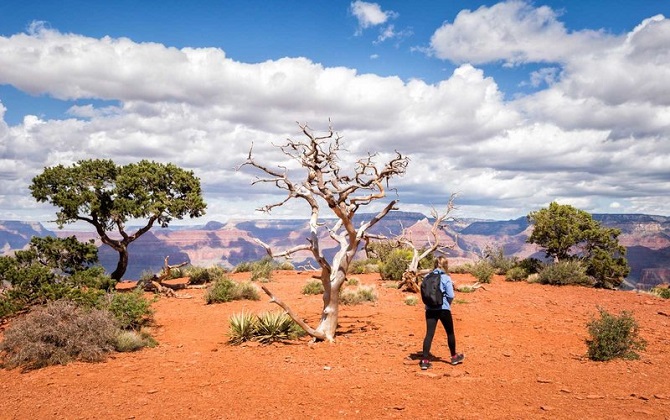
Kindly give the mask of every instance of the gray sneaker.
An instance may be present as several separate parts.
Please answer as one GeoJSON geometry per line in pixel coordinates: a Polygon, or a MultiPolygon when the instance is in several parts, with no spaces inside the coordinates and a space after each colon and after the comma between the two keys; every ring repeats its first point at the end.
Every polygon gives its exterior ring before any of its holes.
{"type": "Polygon", "coordinates": [[[457,365],[463,363],[464,357],[464,355],[462,354],[457,354],[451,357],[451,365],[457,365]]]}

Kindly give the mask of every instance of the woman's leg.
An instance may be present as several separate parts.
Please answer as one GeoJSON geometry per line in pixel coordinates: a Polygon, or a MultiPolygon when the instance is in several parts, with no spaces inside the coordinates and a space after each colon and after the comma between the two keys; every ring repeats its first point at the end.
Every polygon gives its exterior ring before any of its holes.
{"type": "Polygon", "coordinates": [[[423,350],[422,359],[428,359],[430,355],[430,351],[440,313],[442,311],[436,310],[425,310],[426,326],[426,334],[423,343],[423,350]]]}
{"type": "Polygon", "coordinates": [[[442,310],[440,314],[440,320],[445,329],[447,336],[447,340],[449,349],[452,357],[456,355],[456,341],[453,320],[451,312],[448,310],[442,310]]]}

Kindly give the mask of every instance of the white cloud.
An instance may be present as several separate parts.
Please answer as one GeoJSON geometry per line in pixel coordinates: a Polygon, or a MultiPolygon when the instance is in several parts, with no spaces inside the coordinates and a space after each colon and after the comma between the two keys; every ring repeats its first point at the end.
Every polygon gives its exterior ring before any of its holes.
{"type": "MultiPolygon", "coordinates": [[[[598,32],[567,33],[554,11],[517,1],[461,13],[452,24],[441,27],[434,37],[435,55],[462,63],[445,80],[435,83],[358,73],[354,68],[326,67],[305,58],[286,58],[251,64],[234,61],[218,48],[169,48],[157,43],[139,43],[123,38],[93,38],[60,32],[37,25],[31,33],[0,37],[0,84],[8,84],[26,92],[76,101],[65,120],[26,115],[20,124],[9,126],[4,121],[5,105],[0,106],[0,219],[30,216],[38,220],[53,218],[54,210],[31,200],[27,185],[46,166],[71,163],[79,159],[106,157],[123,164],[145,158],[173,163],[194,171],[201,179],[209,209],[204,221],[251,216],[256,208],[276,200],[272,186],[250,187],[253,173],[234,169],[245,160],[252,143],[258,160],[272,164],[290,164],[274,145],[300,136],[296,120],[323,132],[331,119],[351,156],[399,151],[411,158],[406,177],[394,180],[401,208],[426,211],[447,201],[451,192],[458,192],[459,217],[516,218],[556,200],[572,203],[586,210],[667,214],[666,197],[670,187],[670,140],[669,22],[661,16],[644,21],[631,33],[616,37],[598,32]],[[506,101],[495,80],[470,63],[492,61],[553,63],[532,76],[538,93],[506,101]],[[485,29],[489,32],[481,45],[472,37],[485,29]],[[100,99],[114,102],[96,106],[100,99]]],[[[285,213],[304,216],[304,210],[298,205],[285,213]]]]}
{"type": "Polygon", "coordinates": [[[352,14],[358,21],[358,27],[357,34],[361,33],[363,29],[384,24],[390,19],[397,17],[397,13],[390,11],[383,11],[378,3],[372,3],[361,1],[353,1],[350,6],[350,10],[352,14]]]}
{"type": "Polygon", "coordinates": [[[466,10],[459,12],[453,23],[446,23],[436,30],[431,39],[431,51],[436,57],[459,63],[480,64],[501,61],[512,65],[531,62],[552,62],[561,61],[571,56],[593,51],[597,48],[605,48],[611,43],[613,37],[598,31],[581,31],[569,33],[558,19],[556,12],[547,6],[535,7],[525,1],[513,0],[496,4],[490,7],[483,6],[474,11],[466,10]]]}

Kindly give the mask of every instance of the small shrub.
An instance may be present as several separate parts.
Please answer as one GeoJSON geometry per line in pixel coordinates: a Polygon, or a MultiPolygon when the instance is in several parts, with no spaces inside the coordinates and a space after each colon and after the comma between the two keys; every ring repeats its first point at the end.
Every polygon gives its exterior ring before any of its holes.
{"type": "Polygon", "coordinates": [[[399,289],[400,287],[400,282],[396,281],[386,281],[383,283],[383,287],[386,288],[395,289],[399,289]]]}
{"type": "Polygon", "coordinates": [[[493,275],[495,271],[493,266],[489,262],[485,260],[479,260],[472,266],[471,270],[471,274],[476,278],[478,282],[483,283],[490,283],[493,275]]]}
{"type": "Polygon", "coordinates": [[[290,262],[289,261],[285,261],[280,263],[274,268],[277,270],[290,271],[295,269],[294,265],[290,262]]]}
{"type": "Polygon", "coordinates": [[[232,344],[239,344],[252,339],[256,330],[257,317],[251,313],[245,312],[232,314],[229,320],[229,342],[232,344]]]}
{"type": "Polygon", "coordinates": [[[472,264],[467,263],[457,266],[451,266],[449,267],[449,271],[450,273],[461,274],[467,274],[471,273],[472,269],[472,264]]]}
{"type": "Polygon", "coordinates": [[[0,350],[5,352],[5,366],[11,368],[22,366],[24,370],[29,370],[57,364],[66,364],[74,360],[89,362],[103,361],[109,352],[113,351],[119,328],[115,319],[108,311],[95,309],[83,309],[68,301],[56,301],[35,309],[23,317],[16,320],[4,333],[4,340],[0,345],[0,350]]]}
{"type": "Polygon", "coordinates": [[[407,295],[404,300],[406,305],[410,306],[414,306],[418,304],[419,302],[419,298],[415,295],[407,295]]]}
{"type": "Polygon", "coordinates": [[[235,300],[236,294],[236,283],[232,280],[226,277],[214,282],[207,290],[204,297],[207,304],[229,302],[235,300]]]}
{"type": "Polygon", "coordinates": [[[186,275],[187,271],[181,267],[176,267],[178,268],[174,268],[170,269],[169,275],[166,279],[176,279],[184,277],[188,276],[186,275]]]}
{"type": "Polygon", "coordinates": [[[323,294],[324,292],[324,288],[322,282],[318,280],[312,280],[308,282],[307,282],[302,289],[302,293],[306,295],[312,295],[323,294]]]}
{"type": "Polygon", "coordinates": [[[195,266],[191,266],[186,269],[184,274],[190,278],[190,284],[204,284],[212,282],[226,275],[227,271],[225,268],[219,266],[215,266],[207,268],[199,267],[195,266]]]}
{"type": "Polygon", "coordinates": [[[354,277],[352,277],[347,279],[346,284],[348,286],[357,286],[359,283],[360,282],[358,278],[354,277]]]}
{"type": "Polygon", "coordinates": [[[151,301],[147,300],[141,290],[134,290],[134,291],[122,293],[111,293],[104,296],[98,304],[98,308],[108,310],[116,319],[122,329],[137,329],[151,321],[153,315],[153,311],[151,307],[151,301]]]}
{"type": "Polygon", "coordinates": [[[518,263],[518,259],[515,257],[505,257],[503,247],[494,247],[486,246],[485,251],[486,260],[490,263],[494,270],[495,274],[504,274],[518,263]]]}
{"type": "Polygon", "coordinates": [[[249,282],[239,284],[227,277],[224,277],[214,282],[207,290],[204,296],[204,298],[207,304],[229,302],[235,300],[260,300],[260,294],[254,285],[249,282]]]}
{"type": "Polygon", "coordinates": [[[534,258],[527,258],[522,260],[517,263],[517,267],[524,269],[529,275],[532,274],[538,273],[544,268],[544,264],[538,259],[534,258]]]}
{"type": "Polygon", "coordinates": [[[478,288],[472,285],[457,285],[459,286],[455,286],[455,291],[462,293],[472,293],[476,291],[477,289],[478,288]]]}
{"type": "Polygon", "coordinates": [[[505,280],[508,281],[515,282],[524,280],[527,278],[528,274],[522,267],[517,266],[508,270],[505,274],[505,280]]]}
{"type": "Polygon", "coordinates": [[[668,287],[654,287],[649,291],[653,294],[662,298],[666,299],[670,299],[670,288],[668,287]]]}
{"type": "Polygon", "coordinates": [[[240,262],[233,270],[233,273],[251,272],[254,263],[250,261],[240,262]]]}
{"type": "Polygon", "coordinates": [[[375,259],[371,259],[367,258],[369,259],[365,259],[357,260],[353,261],[349,267],[349,274],[358,274],[379,273],[379,261],[375,259]]]}
{"type": "Polygon", "coordinates": [[[615,358],[634,359],[639,359],[638,351],[643,350],[646,346],[646,342],[639,337],[639,329],[637,323],[629,312],[623,311],[618,317],[611,314],[599,307],[600,317],[597,321],[594,317],[587,325],[590,338],[586,342],[588,349],[588,356],[591,360],[598,361],[607,361],[615,358]]]}
{"type": "Polygon", "coordinates": [[[383,263],[380,270],[382,280],[401,280],[403,274],[407,269],[412,257],[411,251],[407,249],[396,249],[391,251],[387,258],[383,260],[383,263]]]}
{"type": "Polygon", "coordinates": [[[271,258],[267,257],[252,266],[251,275],[251,281],[270,281],[272,278],[272,272],[275,267],[276,266],[271,258]]]}
{"type": "Polygon", "coordinates": [[[233,300],[251,300],[256,301],[260,300],[260,295],[256,286],[255,286],[250,282],[244,282],[238,284],[236,288],[235,299],[233,300]]]}
{"type": "Polygon", "coordinates": [[[139,350],[146,347],[155,347],[157,343],[154,338],[144,331],[127,330],[125,331],[120,331],[115,340],[115,349],[119,352],[131,352],[139,350]]]}
{"type": "Polygon", "coordinates": [[[579,261],[573,260],[566,260],[549,265],[542,269],[539,274],[539,282],[543,284],[558,285],[576,285],[593,286],[594,282],[590,277],[586,275],[586,269],[579,261]]]}
{"type": "Polygon", "coordinates": [[[24,307],[19,303],[15,301],[8,296],[0,295],[0,319],[12,315],[24,307]]]}
{"type": "Polygon", "coordinates": [[[373,302],[377,300],[377,297],[373,287],[369,286],[360,286],[356,291],[349,290],[345,290],[340,293],[340,302],[345,305],[355,305],[360,304],[364,302],[373,302]]]}

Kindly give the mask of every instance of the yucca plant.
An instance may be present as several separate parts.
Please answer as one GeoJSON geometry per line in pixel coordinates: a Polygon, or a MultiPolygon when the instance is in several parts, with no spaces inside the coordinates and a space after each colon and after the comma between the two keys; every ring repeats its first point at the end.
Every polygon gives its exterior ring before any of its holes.
{"type": "Polygon", "coordinates": [[[258,315],[257,319],[256,328],[254,339],[262,343],[267,343],[282,340],[295,339],[302,330],[286,313],[274,311],[275,312],[264,312],[258,315]]]}
{"type": "Polygon", "coordinates": [[[253,314],[246,312],[232,314],[229,319],[229,342],[232,344],[239,344],[243,342],[251,340],[254,336],[256,331],[256,326],[258,318],[253,314]]]}

